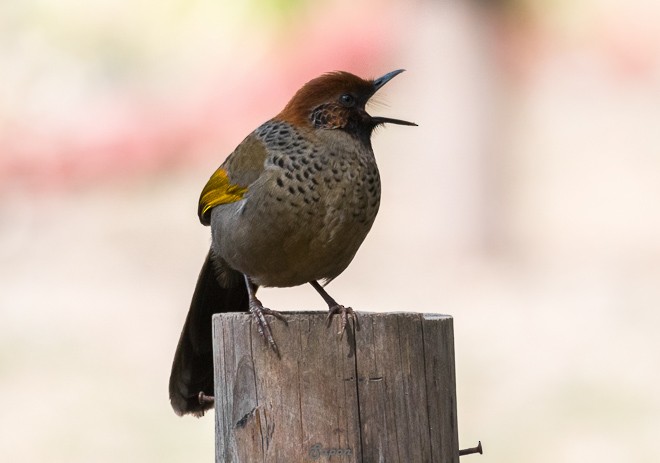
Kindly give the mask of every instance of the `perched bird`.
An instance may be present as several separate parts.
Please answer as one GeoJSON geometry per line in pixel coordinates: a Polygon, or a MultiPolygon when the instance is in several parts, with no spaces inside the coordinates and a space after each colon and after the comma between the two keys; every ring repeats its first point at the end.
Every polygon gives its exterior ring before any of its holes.
{"type": "Polygon", "coordinates": [[[396,70],[376,79],[366,80],[346,72],[336,72],[325,74],[306,83],[293,97],[279,114],[259,127],[243,140],[211,177],[202,191],[198,206],[198,215],[202,224],[211,226],[212,244],[202,267],[174,358],[169,386],[170,400],[175,413],[201,415],[212,406],[212,401],[202,399],[213,394],[213,375],[211,318],[214,313],[247,310],[251,312],[259,332],[278,355],[278,351],[265,314],[284,319],[279,313],[264,307],[255,294],[259,286],[289,287],[310,283],[329,305],[329,319],[338,314],[342,333],[350,317],[356,319],[351,308],[340,305],[325,291],[319,281],[326,283],[338,276],[350,263],[374,222],[380,204],[380,179],[371,143],[372,130],[383,124],[417,125],[406,121],[368,115],[365,106],[374,93],[403,70],[396,70]]]}

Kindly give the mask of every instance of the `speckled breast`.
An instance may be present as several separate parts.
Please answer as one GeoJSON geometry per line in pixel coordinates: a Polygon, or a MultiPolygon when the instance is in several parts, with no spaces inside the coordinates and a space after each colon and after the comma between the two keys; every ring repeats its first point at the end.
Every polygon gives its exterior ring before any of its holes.
{"type": "Polygon", "coordinates": [[[294,286],[314,280],[333,279],[347,267],[373,224],[380,203],[380,179],[372,150],[341,130],[316,130],[307,132],[293,128],[288,123],[271,121],[258,128],[255,135],[266,145],[268,153],[263,174],[250,187],[242,201],[213,209],[214,248],[232,267],[252,277],[256,283],[266,286],[294,286]]]}

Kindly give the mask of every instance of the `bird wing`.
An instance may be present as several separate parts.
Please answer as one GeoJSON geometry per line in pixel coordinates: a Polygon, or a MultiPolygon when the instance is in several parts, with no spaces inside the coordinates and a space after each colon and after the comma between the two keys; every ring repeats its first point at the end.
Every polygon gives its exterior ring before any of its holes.
{"type": "Polygon", "coordinates": [[[210,213],[213,207],[241,200],[253,182],[257,180],[264,170],[264,165],[267,155],[266,147],[253,133],[243,140],[210,178],[201,193],[198,204],[198,215],[202,224],[210,225],[210,213]]]}

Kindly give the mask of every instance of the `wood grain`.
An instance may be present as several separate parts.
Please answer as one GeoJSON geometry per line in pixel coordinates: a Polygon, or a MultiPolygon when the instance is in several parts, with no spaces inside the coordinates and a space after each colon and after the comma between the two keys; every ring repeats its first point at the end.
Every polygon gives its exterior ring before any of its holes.
{"type": "Polygon", "coordinates": [[[216,410],[216,462],[354,462],[433,463],[458,462],[454,357],[452,317],[442,315],[407,313],[359,313],[361,330],[337,337],[337,325],[326,328],[326,312],[285,312],[288,325],[270,318],[271,327],[281,353],[281,359],[269,349],[256,330],[248,313],[220,313],[213,318],[216,410]]]}

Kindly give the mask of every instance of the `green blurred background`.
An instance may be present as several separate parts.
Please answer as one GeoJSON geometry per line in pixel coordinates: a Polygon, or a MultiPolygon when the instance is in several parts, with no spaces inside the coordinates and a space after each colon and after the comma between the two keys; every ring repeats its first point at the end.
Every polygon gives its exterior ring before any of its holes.
{"type": "MultiPolygon", "coordinates": [[[[210,237],[196,219],[196,200],[207,178],[248,132],[277,113],[301,84],[323,72],[340,69],[371,77],[399,68],[409,70],[384,88],[370,112],[417,121],[418,128],[388,127],[373,139],[384,185],[381,211],[372,231],[350,268],[330,286],[335,298],[360,310],[447,312],[455,317],[459,434],[462,448],[482,440],[487,455],[470,459],[493,462],[659,462],[660,401],[660,103],[660,5],[653,0],[501,1],[215,1],[11,0],[0,5],[0,455],[10,462],[156,462],[213,461],[213,414],[200,419],[175,417],[167,400],[168,369],[210,237]]],[[[275,310],[323,309],[323,303],[310,287],[262,291],[262,300],[275,310]]]]}

